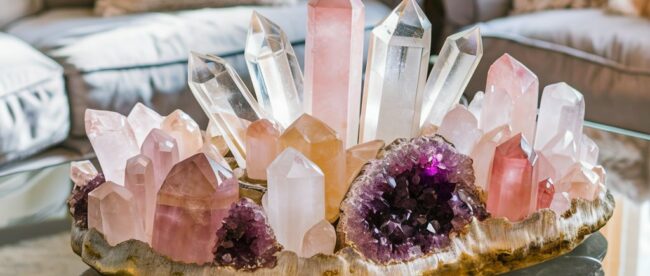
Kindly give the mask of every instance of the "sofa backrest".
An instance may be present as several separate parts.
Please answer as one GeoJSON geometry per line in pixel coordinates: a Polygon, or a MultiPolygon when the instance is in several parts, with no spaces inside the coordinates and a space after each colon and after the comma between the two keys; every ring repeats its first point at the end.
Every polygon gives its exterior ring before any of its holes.
{"type": "Polygon", "coordinates": [[[0,0],[0,29],[12,22],[25,16],[37,13],[43,9],[43,0],[0,0]]]}

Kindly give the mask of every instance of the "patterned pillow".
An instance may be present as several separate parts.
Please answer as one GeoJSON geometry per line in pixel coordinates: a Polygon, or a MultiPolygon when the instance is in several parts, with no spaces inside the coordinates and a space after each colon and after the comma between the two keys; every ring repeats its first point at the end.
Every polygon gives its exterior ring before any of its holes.
{"type": "Polygon", "coordinates": [[[133,13],[157,11],[166,11],[212,7],[220,7],[240,5],[272,5],[293,4],[298,2],[298,0],[97,0],[95,7],[95,11],[98,15],[107,16],[113,16],[133,13]]]}
{"type": "Polygon", "coordinates": [[[515,14],[525,13],[538,11],[554,9],[584,8],[597,7],[604,7],[607,1],[608,0],[513,0],[513,6],[512,13],[515,14]]]}

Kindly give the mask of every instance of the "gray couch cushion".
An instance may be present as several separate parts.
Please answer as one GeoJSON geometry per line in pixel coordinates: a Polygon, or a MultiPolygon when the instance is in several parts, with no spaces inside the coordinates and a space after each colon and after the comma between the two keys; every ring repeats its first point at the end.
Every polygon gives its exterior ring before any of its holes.
{"type": "Polygon", "coordinates": [[[63,73],[60,66],[28,45],[13,37],[0,33],[0,88],[0,166],[10,161],[28,156],[60,142],[67,137],[69,129],[69,108],[63,82],[63,73]]]}
{"type": "MultiPolygon", "coordinates": [[[[108,109],[126,113],[139,101],[151,106],[163,114],[181,108],[200,121],[205,122],[205,118],[186,86],[186,61],[190,50],[215,54],[229,58],[245,80],[248,76],[243,56],[247,31],[252,10],[256,10],[281,26],[293,43],[298,55],[302,57],[306,26],[306,6],[304,2],[294,6],[272,7],[256,7],[248,6],[163,13],[149,13],[109,18],[100,18],[93,15],[90,9],[53,10],[18,22],[8,31],[33,45],[64,65],[72,105],[73,135],[84,135],[83,113],[86,108],[108,109]]],[[[367,26],[373,26],[386,16],[390,10],[383,4],[373,1],[366,1],[366,16],[367,26]]]]}
{"type": "Polygon", "coordinates": [[[640,118],[650,118],[650,50],[650,21],[646,19],[608,15],[599,10],[586,9],[584,10],[562,10],[541,12],[498,19],[485,23],[482,27],[484,42],[484,56],[468,88],[471,92],[485,89],[485,79],[490,64],[506,51],[532,69],[539,76],[541,85],[564,81],[581,91],[586,99],[586,119],[632,130],[650,133],[650,122],[640,118]]]}

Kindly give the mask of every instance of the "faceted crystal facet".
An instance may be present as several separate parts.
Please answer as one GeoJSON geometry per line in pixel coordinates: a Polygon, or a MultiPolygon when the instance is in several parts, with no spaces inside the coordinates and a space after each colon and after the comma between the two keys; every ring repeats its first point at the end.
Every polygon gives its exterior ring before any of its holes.
{"type": "Polygon", "coordinates": [[[447,37],[440,52],[428,79],[424,91],[424,99],[421,126],[426,122],[435,125],[440,126],[444,117],[459,101],[483,54],[482,40],[479,28],[475,27],[460,32],[447,37]]]}
{"type": "Polygon", "coordinates": [[[598,174],[591,169],[580,163],[578,163],[571,167],[568,173],[559,181],[558,190],[564,192],[568,192],[570,198],[582,198],[588,200],[592,200],[598,190],[599,182],[600,178],[598,174]]]}
{"type": "Polygon", "coordinates": [[[85,115],[85,129],[107,181],[111,181],[119,185],[123,185],[124,177],[124,171],[127,159],[139,153],[139,150],[134,133],[126,118],[116,112],[87,109],[85,115]]]}
{"type": "Polygon", "coordinates": [[[135,239],[145,241],[142,221],[137,210],[136,201],[131,193],[124,187],[108,181],[89,193],[88,198],[88,222],[89,228],[94,228],[104,234],[107,242],[111,245],[115,245],[121,242],[131,239],[135,239]]]}
{"type": "MultiPolygon", "coordinates": [[[[522,133],[526,140],[533,143],[536,122],[539,84],[537,76],[526,67],[508,54],[504,54],[491,65],[488,73],[486,91],[497,91],[501,90],[506,92],[512,100],[513,105],[512,110],[512,115],[510,123],[513,133],[522,133]]],[[[499,108],[505,108],[503,104],[492,107],[499,108]]]]}
{"type": "Polygon", "coordinates": [[[535,140],[535,149],[543,149],[555,136],[563,134],[565,132],[571,132],[575,138],[580,138],[582,133],[585,108],[584,100],[582,94],[564,82],[546,86],[543,92],[539,112],[539,116],[535,140]]]}
{"type": "Polygon", "coordinates": [[[480,122],[481,114],[481,112],[483,108],[483,104],[485,96],[484,92],[480,91],[474,95],[474,96],[472,100],[469,104],[468,106],[468,110],[474,115],[476,119],[480,122]]]}
{"type": "Polygon", "coordinates": [[[392,142],[395,138],[414,137],[419,133],[423,94],[428,64],[431,40],[431,24],[415,0],[403,0],[371,33],[363,96],[360,131],[360,142],[365,142],[376,139],[381,139],[387,142],[392,142]]]}
{"type": "Polygon", "coordinates": [[[537,161],[534,166],[534,171],[533,182],[539,182],[543,181],[547,179],[559,179],[562,177],[555,168],[553,163],[546,157],[546,153],[542,152],[536,152],[537,156],[537,161]]]}
{"type": "Polygon", "coordinates": [[[189,61],[189,85],[195,97],[210,120],[219,130],[240,168],[245,168],[246,153],[245,148],[245,131],[249,123],[264,117],[261,109],[244,83],[232,67],[219,57],[202,55],[195,53],[191,53],[189,61]]]}
{"type": "Polygon", "coordinates": [[[551,163],[556,173],[556,179],[565,175],[570,167],[577,161],[578,154],[577,142],[581,142],[575,140],[573,133],[568,131],[559,134],[550,140],[542,150],[542,151],[548,159],[549,163],[551,163]]]}
{"type": "Polygon", "coordinates": [[[470,156],[473,160],[473,164],[474,172],[476,177],[475,184],[486,192],[487,190],[489,181],[489,177],[492,169],[492,164],[495,150],[498,145],[504,142],[511,137],[512,134],[508,125],[504,125],[485,134],[478,142],[475,146],[470,156]]]}
{"type": "Polygon", "coordinates": [[[297,57],[285,33],[279,26],[257,13],[253,12],[245,49],[245,55],[252,82],[259,102],[263,109],[285,128],[302,114],[303,77],[297,57]]]}
{"type": "Polygon", "coordinates": [[[458,104],[456,107],[447,113],[441,123],[437,133],[442,136],[454,145],[459,152],[463,154],[469,155],[482,135],[482,131],[478,129],[478,122],[474,115],[463,106],[458,104]]]}
{"type": "Polygon", "coordinates": [[[582,162],[591,166],[595,166],[597,164],[599,152],[599,148],[597,144],[590,138],[582,133],[582,138],[580,142],[581,143],[580,148],[580,155],[579,160],[582,162]]]}
{"type": "Polygon", "coordinates": [[[86,185],[90,181],[98,175],[98,172],[92,163],[88,160],[83,160],[85,161],[71,162],[70,171],[70,175],[71,179],[76,187],[82,187],[86,185]]]}
{"type": "Polygon", "coordinates": [[[549,178],[539,182],[538,185],[536,209],[538,210],[540,209],[549,208],[551,204],[555,191],[554,185],[552,180],[549,178]]]}
{"type": "Polygon", "coordinates": [[[334,227],[327,220],[323,220],[318,223],[310,228],[305,234],[302,244],[302,248],[299,256],[307,258],[317,254],[322,254],[329,255],[333,254],[336,244],[336,232],[334,227]]]}
{"type": "Polygon", "coordinates": [[[149,158],[153,164],[155,185],[156,190],[153,194],[157,194],[157,189],[159,189],[168,173],[171,169],[179,160],[179,152],[176,139],[159,129],[153,129],[145,139],[141,149],[141,153],[149,158]]]}
{"type": "Polygon", "coordinates": [[[308,7],[308,21],[305,56],[305,112],[324,121],[338,133],[347,146],[352,146],[357,143],[361,100],[361,88],[365,17],[364,6],[361,0],[310,0],[308,7]]]}
{"type": "Polygon", "coordinates": [[[248,128],[246,134],[246,144],[247,152],[255,153],[247,156],[247,164],[246,168],[247,176],[252,179],[263,180],[267,180],[266,170],[268,166],[277,156],[280,152],[280,142],[279,144],[280,132],[279,127],[269,120],[262,119],[252,123],[248,128]]]}
{"type": "Polygon", "coordinates": [[[144,140],[151,130],[155,128],[160,128],[163,120],[163,117],[153,110],[149,108],[141,103],[137,103],[133,108],[129,114],[127,119],[132,128],[134,132],[138,147],[142,147],[141,146],[144,140]]]}
{"type": "Polygon", "coordinates": [[[301,153],[292,148],[288,148],[279,155],[267,169],[268,183],[266,212],[271,226],[280,244],[287,250],[293,251],[300,255],[302,251],[305,234],[316,224],[325,219],[325,198],[324,175],[320,168],[301,153]]]}
{"type": "Polygon", "coordinates": [[[485,95],[483,107],[481,111],[479,126],[484,132],[488,132],[504,125],[510,125],[513,107],[513,103],[510,95],[503,90],[496,89],[492,89],[486,91],[485,95]]]}
{"type": "Polygon", "coordinates": [[[553,197],[550,207],[555,213],[559,215],[562,214],[569,209],[571,205],[571,201],[567,192],[556,192],[553,197]]]}
{"type": "Polygon", "coordinates": [[[179,155],[179,159],[182,160],[197,153],[201,150],[203,143],[203,139],[201,131],[197,123],[186,113],[180,110],[176,110],[166,117],[161,124],[161,129],[176,139],[178,147],[179,155]]]}
{"type": "Polygon", "coordinates": [[[147,156],[140,154],[129,159],[127,162],[125,174],[125,187],[133,194],[134,200],[138,209],[138,214],[142,221],[146,237],[149,244],[153,227],[153,219],[156,203],[158,188],[155,183],[153,163],[147,156]]]}
{"type": "Polygon", "coordinates": [[[380,150],[384,147],[385,143],[381,140],[375,140],[365,143],[359,144],[346,150],[346,184],[350,185],[358,175],[362,169],[365,164],[372,160],[376,158],[380,150]]]}
{"type": "Polygon", "coordinates": [[[178,163],[173,167],[159,191],[156,205],[152,243],[153,249],[175,261],[201,264],[213,261],[212,251],[216,244],[216,232],[221,227],[222,221],[226,216],[230,205],[238,200],[238,181],[229,170],[208,159],[204,154],[198,153],[178,163]]]}
{"type": "Polygon", "coordinates": [[[323,172],[325,176],[326,201],[327,219],[331,222],[335,220],[338,216],[340,203],[348,189],[350,183],[345,183],[346,157],[342,141],[338,139],[336,133],[323,122],[307,114],[304,114],[287,128],[280,138],[281,148],[284,149],[291,147],[299,151],[316,164],[323,172]]]}
{"type": "Polygon", "coordinates": [[[532,177],[533,167],[535,155],[527,141],[523,138],[522,134],[518,134],[499,146],[495,150],[488,190],[487,209],[495,217],[505,217],[512,221],[518,221],[524,218],[531,212],[536,210],[537,195],[537,186],[533,184],[532,177]]]}

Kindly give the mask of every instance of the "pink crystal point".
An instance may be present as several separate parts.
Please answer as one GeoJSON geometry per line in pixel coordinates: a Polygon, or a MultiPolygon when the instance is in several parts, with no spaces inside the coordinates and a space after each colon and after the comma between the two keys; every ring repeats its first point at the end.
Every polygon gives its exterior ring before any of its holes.
{"type": "Polygon", "coordinates": [[[131,239],[146,241],[144,236],[143,225],[137,210],[136,203],[132,194],[124,187],[108,181],[89,193],[88,198],[88,219],[89,229],[94,228],[103,233],[107,241],[111,245],[115,245],[121,242],[131,239]]]}
{"type": "Polygon", "coordinates": [[[230,171],[209,160],[202,152],[188,158],[176,164],[169,173],[158,193],[152,239],[152,246],[157,252],[165,255],[176,261],[201,264],[212,261],[213,257],[212,250],[216,243],[216,233],[228,211],[229,206],[238,199],[238,181],[230,171]]]}
{"type": "Polygon", "coordinates": [[[302,250],[300,256],[307,258],[311,257],[317,254],[324,254],[329,255],[333,254],[336,244],[336,232],[334,227],[326,220],[322,220],[316,224],[309,230],[305,234],[302,244],[302,250]]]}
{"type": "Polygon", "coordinates": [[[85,113],[85,127],[86,133],[91,143],[107,181],[111,181],[119,185],[123,185],[124,177],[124,171],[127,159],[139,153],[139,151],[134,133],[126,118],[118,113],[109,111],[103,111],[87,109],[85,113]]]}
{"type": "Polygon", "coordinates": [[[438,130],[438,134],[442,136],[454,145],[460,153],[468,155],[473,149],[475,145],[482,136],[482,131],[478,129],[478,122],[474,115],[463,106],[462,105],[458,105],[447,113],[443,119],[439,129],[438,130]]]}
{"type": "Polygon", "coordinates": [[[84,187],[87,183],[98,175],[97,171],[93,164],[88,160],[83,160],[85,161],[71,162],[70,175],[71,179],[76,187],[84,187]]]}
{"type": "Polygon", "coordinates": [[[153,110],[149,108],[141,103],[137,103],[133,108],[129,114],[127,120],[131,126],[134,132],[138,147],[142,147],[141,146],[144,140],[151,130],[155,128],[160,128],[163,120],[163,117],[153,110]]]}
{"type": "Polygon", "coordinates": [[[556,214],[560,215],[567,211],[571,206],[571,199],[569,198],[569,194],[566,192],[556,192],[553,197],[550,207],[556,214]]]}
{"type": "Polygon", "coordinates": [[[508,93],[513,102],[511,125],[512,131],[515,133],[521,132],[526,139],[532,144],[534,140],[535,129],[536,123],[539,83],[537,76],[525,66],[508,54],[504,54],[491,65],[488,73],[486,91],[499,90],[503,90],[508,93]]]}
{"type": "Polygon", "coordinates": [[[150,243],[151,234],[153,229],[153,219],[156,203],[158,188],[155,183],[153,163],[147,156],[140,154],[128,159],[125,172],[125,187],[132,193],[138,209],[138,214],[142,220],[143,225],[147,242],[150,243]]]}
{"type": "Polygon", "coordinates": [[[518,221],[526,217],[530,212],[535,210],[536,206],[536,198],[537,187],[533,187],[532,174],[535,155],[530,146],[522,134],[518,134],[500,145],[495,150],[488,191],[487,209],[495,217],[505,217],[512,221],[518,221]]]}
{"type": "Polygon", "coordinates": [[[149,158],[153,163],[155,184],[158,190],[159,189],[168,173],[174,165],[179,161],[179,153],[176,139],[159,129],[153,129],[145,139],[141,149],[141,153],[149,158]]]}
{"type": "Polygon", "coordinates": [[[358,138],[359,118],[361,102],[361,88],[365,17],[365,9],[361,0],[310,0],[308,6],[308,30],[306,38],[305,65],[305,112],[310,114],[322,120],[335,130],[347,146],[356,145],[358,138]]]}
{"type": "Polygon", "coordinates": [[[596,194],[599,186],[599,182],[600,178],[598,174],[583,164],[577,163],[571,167],[568,173],[560,180],[558,189],[563,192],[568,192],[570,198],[582,198],[588,200],[592,200],[596,194]]]}
{"type": "Polygon", "coordinates": [[[267,119],[262,119],[252,123],[248,128],[246,132],[246,152],[252,153],[246,156],[246,169],[248,177],[252,179],[263,180],[267,180],[266,170],[268,166],[277,156],[280,152],[280,147],[279,138],[281,134],[278,126],[267,119]]]}
{"type": "Polygon", "coordinates": [[[538,185],[536,209],[538,210],[540,209],[549,208],[551,204],[555,191],[554,185],[552,179],[548,178],[539,182],[538,185]]]}
{"type": "Polygon", "coordinates": [[[161,129],[176,139],[178,145],[179,159],[182,160],[197,153],[201,150],[203,142],[201,131],[197,123],[187,114],[180,110],[175,110],[162,121],[161,129]]]}
{"type": "Polygon", "coordinates": [[[479,91],[473,96],[472,101],[468,104],[468,109],[480,123],[481,120],[481,113],[483,109],[485,97],[485,93],[481,91],[479,91]]]}
{"type": "Polygon", "coordinates": [[[590,166],[594,166],[597,164],[599,152],[599,148],[597,144],[590,138],[586,135],[582,133],[582,138],[580,142],[580,153],[579,160],[584,163],[590,166]]]}
{"type": "Polygon", "coordinates": [[[503,125],[483,135],[483,136],[474,147],[470,156],[473,160],[473,166],[476,179],[475,184],[486,192],[488,188],[489,178],[492,168],[492,164],[495,150],[497,146],[512,137],[509,125],[503,125]]]}
{"type": "Polygon", "coordinates": [[[540,107],[534,149],[543,149],[553,138],[566,132],[570,132],[576,139],[580,139],[582,134],[585,109],[585,104],[582,94],[567,84],[562,82],[546,86],[543,93],[540,107]]]}
{"type": "Polygon", "coordinates": [[[542,151],[548,159],[549,163],[552,164],[556,174],[554,179],[558,179],[566,174],[573,164],[578,160],[579,154],[578,150],[576,141],[572,132],[567,131],[559,134],[549,141],[542,150],[542,151]]]}
{"type": "Polygon", "coordinates": [[[512,99],[508,93],[503,90],[492,87],[485,93],[484,102],[480,117],[479,126],[484,132],[489,132],[501,126],[510,124],[512,116],[513,104],[512,99]]]}

